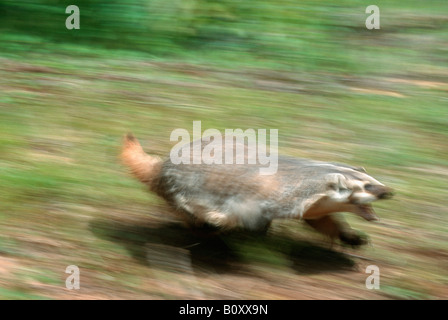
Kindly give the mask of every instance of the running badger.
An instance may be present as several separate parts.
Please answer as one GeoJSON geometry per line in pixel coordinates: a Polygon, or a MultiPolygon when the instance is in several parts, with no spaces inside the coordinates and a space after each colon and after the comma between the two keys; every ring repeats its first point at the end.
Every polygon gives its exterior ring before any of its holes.
{"type": "MultiPolygon", "coordinates": [[[[255,231],[267,231],[273,219],[302,219],[315,229],[328,236],[333,240],[338,239],[344,243],[354,246],[365,244],[366,240],[360,233],[350,227],[341,217],[333,214],[339,212],[350,212],[356,214],[369,221],[379,220],[371,205],[373,201],[392,198],[392,190],[367,174],[364,169],[342,164],[329,163],[281,156],[278,157],[278,172],[273,175],[259,175],[259,164],[173,164],[169,158],[164,161],[158,157],[149,155],[144,152],[139,142],[131,133],[125,137],[121,156],[124,163],[130,168],[133,175],[148,187],[153,192],[166,200],[171,207],[184,218],[191,227],[208,228],[219,231],[240,228],[255,231]]],[[[184,146],[192,151],[193,142],[184,146]]]]}

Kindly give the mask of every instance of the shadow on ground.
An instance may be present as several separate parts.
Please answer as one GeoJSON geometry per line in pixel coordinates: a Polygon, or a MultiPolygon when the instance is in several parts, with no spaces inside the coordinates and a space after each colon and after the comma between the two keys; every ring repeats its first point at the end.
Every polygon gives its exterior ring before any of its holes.
{"type": "Polygon", "coordinates": [[[114,242],[125,247],[133,258],[142,264],[167,270],[199,272],[203,271],[215,273],[236,272],[242,269],[248,264],[261,261],[265,264],[270,264],[274,267],[279,264],[286,265],[299,274],[310,274],[353,270],[355,262],[343,253],[331,250],[310,242],[302,240],[292,239],[280,234],[260,235],[239,231],[223,235],[206,236],[195,234],[181,223],[172,222],[158,223],[146,223],[112,221],[98,218],[90,223],[90,229],[97,237],[114,242]],[[269,259],[273,255],[278,259],[269,259]],[[278,256],[283,257],[279,263],[278,256]]]}

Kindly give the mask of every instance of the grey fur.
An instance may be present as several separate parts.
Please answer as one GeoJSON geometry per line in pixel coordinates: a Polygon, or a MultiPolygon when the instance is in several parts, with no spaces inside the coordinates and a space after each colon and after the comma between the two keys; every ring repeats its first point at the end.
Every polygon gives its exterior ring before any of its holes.
{"type": "MultiPolygon", "coordinates": [[[[376,217],[369,203],[378,199],[390,197],[392,190],[366,174],[364,169],[342,164],[330,163],[282,156],[278,156],[278,171],[275,175],[265,176],[259,174],[260,164],[222,164],[218,165],[196,164],[173,164],[168,158],[152,170],[150,179],[140,177],[140,181],[150,181],[149,185],[150,189],[166,200],[176,211],[182,213],[192,225],[211,225],[217,228],[226,229],[238,227],[250,230],[266,230],[273,219],[295,218],[309,221],[311,225],[323,233],[343,239],[352,238],[345,223],[340,223],[332,218],[323,219],[333,213],[345,211],[356,213],[368,220],[374,220],[376,217]],[[331,225],[331,231],[324,231],[324,222],[331,225]]],[[[184,148],[192,148],[192,142],[184,148]]],[[[360,241],[357,237],[354,242],[360,241]]]]}

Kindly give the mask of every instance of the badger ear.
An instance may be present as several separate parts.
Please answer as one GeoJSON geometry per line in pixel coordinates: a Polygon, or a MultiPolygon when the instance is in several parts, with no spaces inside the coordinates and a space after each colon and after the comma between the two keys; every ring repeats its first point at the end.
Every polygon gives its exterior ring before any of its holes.
{"type": "Polygon", "coordinates": [[[343,174],[337,173],[330,173],[325,176],[325,181],[327,189],[327,196],[332,200],[338,202],[346,202],[352,193],[352,191],[348,187],[348,183],[347,179],[343,174]]]}
{"type": "Polygon", "coordinates": [[[338,191],[341,189],[346,189],[347,187],[346,178],[343,174],[339,173],[329,173],[331,174],[327,174],[324,178],[325,184],[326,182],[327,189],[332,190],[338,191]]]}

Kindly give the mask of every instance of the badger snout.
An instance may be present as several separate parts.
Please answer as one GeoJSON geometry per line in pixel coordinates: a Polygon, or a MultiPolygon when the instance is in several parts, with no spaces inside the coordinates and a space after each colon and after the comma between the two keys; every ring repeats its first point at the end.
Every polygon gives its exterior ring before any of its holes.
{"type": "Polygon", "coordinates": [[[359,189],[353,192],[349,199],[351,203],[359,205],[367,204],[378,200],[389,199],[393,197],[393,189],[382,185],[378,185],[366,184],[363,189],[359,189]]]}
{"type": "Polygon", "coordinates": [[[371,194],[377,198],[378,199],[389,199],[393,197],[394,193],[393,189],[392,188],[381,185],[375,185],[369,184],[364,186],[365,190],[365,191],[371,194]]]}

